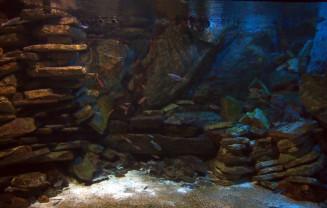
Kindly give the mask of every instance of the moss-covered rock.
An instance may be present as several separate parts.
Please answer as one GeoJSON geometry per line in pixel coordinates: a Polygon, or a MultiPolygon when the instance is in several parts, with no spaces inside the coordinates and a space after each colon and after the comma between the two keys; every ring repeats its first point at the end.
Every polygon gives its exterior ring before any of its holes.
{"type": "Polygon", "coordinates": [[[241,121],[239,122],[245,125],[249,125],[251,128],[255,128],[268,129],[270,128],[270,126],[269,122],[265,116],[264,112],[258,108],[256,108],[251,114],[250,112],[246,113],[239,121],[241,121]]]}

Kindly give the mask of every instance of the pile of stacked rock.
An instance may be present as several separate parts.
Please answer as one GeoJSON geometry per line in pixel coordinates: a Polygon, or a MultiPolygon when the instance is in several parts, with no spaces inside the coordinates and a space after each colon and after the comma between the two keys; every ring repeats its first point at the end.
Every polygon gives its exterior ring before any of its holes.
{"type": "MultiPolygon", "coordinates": [[[[83,86],[86,79],[95,78],[94,74],[88,73],[86,68],[78,64],[77,59],[82,51],[87,50],[86,35],[80,22],[67,12],[55,9],[45,10],[41,1],[21,1],[16,2],[19,8],[24,8],[20,11],[19,18],[12,24],[8,24],[0,27],[0,166],[2,170],[0,177],[0,185],[8,194],[0,203],[10,203],[15,207],[27,207],[29,202],[16,196],[28,197],[37,196],[46,190],[54,192],[67,184],[65,177],[59,171],[48,168],[45,174],[38,171],[46,171],[41,167],[48,167],[55,166],[55,162],[69,165],[75,158],[77,154],[86,153],[84,159],[71,168],[79,178],[87,180],[93,177],[97,167],[97,155],[104,149],[100,145],[92,144],[85,140],[89,135],[96,139],[98,134],[90,128],[81,128],[81,123],[93,116],[96,111],[92,109],[98,103],[93,98],[99,97],[99,92],[87,90],[83,86]],[[79,167],[85,165],[86,161],[91,161],[87,168],[83,167],[88,173],[81,172],[79,167]],[[91,101],[93,106],[88,105],[91,101]]],[[[4,4],[0,11],[3,23],[8,21],[11,15],[4,4]]],[[[97,124],[93,124],[93,129],[97,130],[97,124]]],[[[48,196],[54,195],[48,192],[48,196]]],[[[41,202],[45,199],[41,197],[41,202]]]]}
{"type": "Polygon", "coordinates": [[[259,184],[272,189],[280,189],[289,195],[298,199],[306,195],[306,198],[310,198],[316,189],[322,186],[320,182],[317,173],[325,166],[325,157],[321,150],[319,145],[315,143],[312,133],[314,129],[318,127],[317,122],[308,120],[306,121],[300,121],[288,124],[268,132],[268,137],[271,141],[277,147],[279,154],[276,158],[269,157],[271,160],[257,162],[255,167],[258,172],[257,176],[253,177],[253,180],[259,181],[259,184]],[[293,190],[297,190],[295,194],[293,190]]]}

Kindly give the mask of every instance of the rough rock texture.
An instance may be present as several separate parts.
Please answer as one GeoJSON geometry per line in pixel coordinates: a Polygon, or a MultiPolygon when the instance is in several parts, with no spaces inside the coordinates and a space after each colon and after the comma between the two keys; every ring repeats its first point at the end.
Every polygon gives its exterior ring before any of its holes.
{"type": "Polygon", "coordinates": [[[187,155],[185,154],[200,155],[214,155],[216,151],[213,142],[209,138],[202,136],[197,137],[199,138],[193,138],[173,137],[165,136],[154,134],[135,134],[119,135],[110,135],[105,139],[106,146],[120,151],[133,153],[140,154],[157,154],[159,155],[164,154],[187,155]],[[161,148],[161,150],[157,149],[151,142],[152,140],[158,144],[161,148]],[[132,141],[132,143],[127,142],[123,137],[125,137],[132,141]]]}
{"type": "Polygon", "coordinates": [[[189,89],[203,68],[207,67],[214,61],[214,57],[209,55],[223,49],[224,47],[223,43],[219,44],[215,47],[211,47],[200,42],[195,39],[192,40],[186,27],[179,25],[172,25],[165,30],[165,31],[155,42],[155,47],[151,47],[149,52],[139,68],[147,68],[146,80],[147,79],[146,87],[144,94],[149,97],[146,103],[148,107],[162,106],[169,103],[178,98],[178,97],[189,89]],[[167,74],[176,74],[185,79],[179,81],[172,78],[167,74]],[[188,50],[191,46],[192,50],[188,50]]]}
{"type": "Polygon", "coordinates": [[[326,66],[327,56],[325,52],[327,48],[327,41],[325,37],[327,36],[327,22],[326,20],[318,24],[317,29],[318,31],[316,32],[315,37],[313,41],[313,45],[310,54],[310,62],[307,68],[307,72],[311,74],[326,74],[326,66]]]}
{"type": "Polygon", "coordinates": [[[31,172],[33,173],[24,174],[17,176],[14,177],[11,182],[11,185],[15,187],[24,188],[34,188],[42,186],[45,183],[46,179],[46,174],[39,172],[31,172]]]}
{"type": "Polygon", "coordinates": [[[268,129],[269,129],[270,125],[269,122],[265,116],[263,112],[263,111],[258,108],[256,108],[251,114],[250,112],[246,113],[239,121],[241,121],[239,122],[245,125],[249,125],[251,128],[268,129]]]}
{"type": "Polygon", "coordinates": [[[24,48],[25,51],[40,52],[45,52],[62,51],[82,51],[87,49],[87,45],[85,44],[68,45],[60,44],[42,44],[38,45],[34,45],[25,47],[24,48]]]}
{"type": "Polygon", "coordinates": [[[223,110],[223,115],[226,120],[231,121],[237,121],[241,117],[241,113],[243,109],[243,105],[242,102],[230,96],[227,96],[221,99],[221,103],[223,110]]]}
{"type": "Polygon", "coordinates": [[[327,77],[308,75],[303,75],[302,78],[302,83],[300,86],[300,91],[301,101],[307,110],[318,119],[325,128],[327,128],[327,96],[325,92],[325,90],[327,86],[327,77]]]}
{"type": "Polygon", "coordinates": [[[98,155],[90,152],[83,157],[83,160],[74,165],[73,164],[72,171],[79,179],[87,181],[93,180],[92,179],[94,175],[98,169],[98,164],[99,162],[98,155]]]}
{"type": "Polygon", "coordinates": [[[192,112],[180,113],[176,113],[169,117],[164,121],[165,124],[172,125],[178,125],[185,126],[189,125],[201,127],[217,123],[217,122],[222,121],[222,118],[217,114],[213,112],[207,111],[209,112],[192,112]]]}
{"type": "Polygon", "coordinates": [[[24,134],[32,132],[36,129],[36,127],[34,123],[35,120],[32,118],[18,118],[8,123],[1,126],[0,127],[0,138],[4,137],[4,138],[8,137],[12,137],[24,135],[24,134]]]}

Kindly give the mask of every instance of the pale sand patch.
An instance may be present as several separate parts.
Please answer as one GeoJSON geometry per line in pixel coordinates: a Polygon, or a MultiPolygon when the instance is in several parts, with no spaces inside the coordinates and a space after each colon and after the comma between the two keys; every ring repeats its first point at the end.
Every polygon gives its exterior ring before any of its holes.
{"type": "Polygon", "coordinates": [[[29,207],[36,208],[66,208],[71,207],[86,208],[119,207],[151,207],[155,208],[162,207],[195,208],[289,208],[318,208],[319,206],[315,204],[307,202],[298,202],[281,195],[262,188],[251,183],[246,183],[234,186],[226,187],[214,185],[210,187],[203,185],[198,189],[193,189],[185,187],[181,187],[181,183],[177,183],[170,181],[153,178],[147,175],[142,175],[141,171],[129,171],[124,178],[117,178],[113,177],[108,180],[97,183],[90,186],[84,186],[80,184],[70,184],[70,189],[63,192],[56,197],[50,198],[50,202],[41,204],[37,202],[29,207]],[[63,199],[56,205],[53,204],[58,201],[53,199],[63,199]]]}

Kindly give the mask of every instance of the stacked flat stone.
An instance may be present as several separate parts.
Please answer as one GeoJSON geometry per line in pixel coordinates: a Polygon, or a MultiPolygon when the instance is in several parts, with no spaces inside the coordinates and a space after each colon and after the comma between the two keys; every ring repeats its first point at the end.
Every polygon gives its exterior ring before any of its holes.
{"type": "Polygon", "coordinates": [[[250,139],[243,137],[235,137],[231,138],[223,138],[220,143],[221,145],[217,156],[211,164],[214,174],[219,178],[226,180],[235,181],[246,178],[254,172],[254,170],[251,166],[252,159],[251,154],[250,139]]]}
{"type": "MultiPolygon", "coordinates": [[[[46,13],[39,7],[43,1],[39,1],[40,5],[28,5],[28,9],[23,9],[20,15],[21,24],[0,27],[0,165],[1,169],[0,184],[1,188],[7,187],[4,191],[14,193],[19,192],[33,194],[36,189],[42,189],[57,181],[49,181],[45,173],[38,172],[26,173],[24,169],[15,168],[15,172],[10,172],[12,166],[21,167],[38,164],[75,160],[75,150],[87,152],[86,157],[91,155],[93,160],[103,149],[100,145],[92,144],[84,140],[76,140],[75,135],[86,135],[86,133],[92,132],[90,128],[81,128],[79,124],[94,115],[84,111],[89,110],[87,105],[81,105],[75,101],[79,95],[75,93],[83,90],[83,86],[88,75],[86,68],[77,64],[77,58],[80,52],[85,51],[88,47],[84,43],[86,36],[79,21],[66,12],[52,9],[50,13],[46,13]],[[31,182],[31,186],[15,183],[24,180],[31,182]],[[81,107],[80,114],[71,113],[72,109],[77,110],[81,107]],[[27,22],[29,26],[28,28],[23,25],[27,22]],[[35,180],[41,184],[35,185],[35,180]]],[[[82,174],[81,179],[86,180],[91,180],[97,168],[96,163],[92,163],[93,166],[83,163],[85,171],[74,168],[75,175],[82,174]],[[83,174],[87,170],[89,175],[83,174]]]]}
{"type": "Polygon", "coordinates": [[[297,184],[314,185],[319,185],[319,182],[315,175],[318,171],[322,169],[324,165],[325,157],[321,151],[320,147],[312,138],[312,131],[318,126],[316,121],[306,121],[299,121],[285,125],[277,129],[268,131],[268,134],[275,144],[280,155],[276,158],[271,160],[259,162],[255,165],[258,175],[252,178],[254,181],[260,181],[261,184],[273,189],[277,187],[280,182],[289,182],[297,184]]]}

